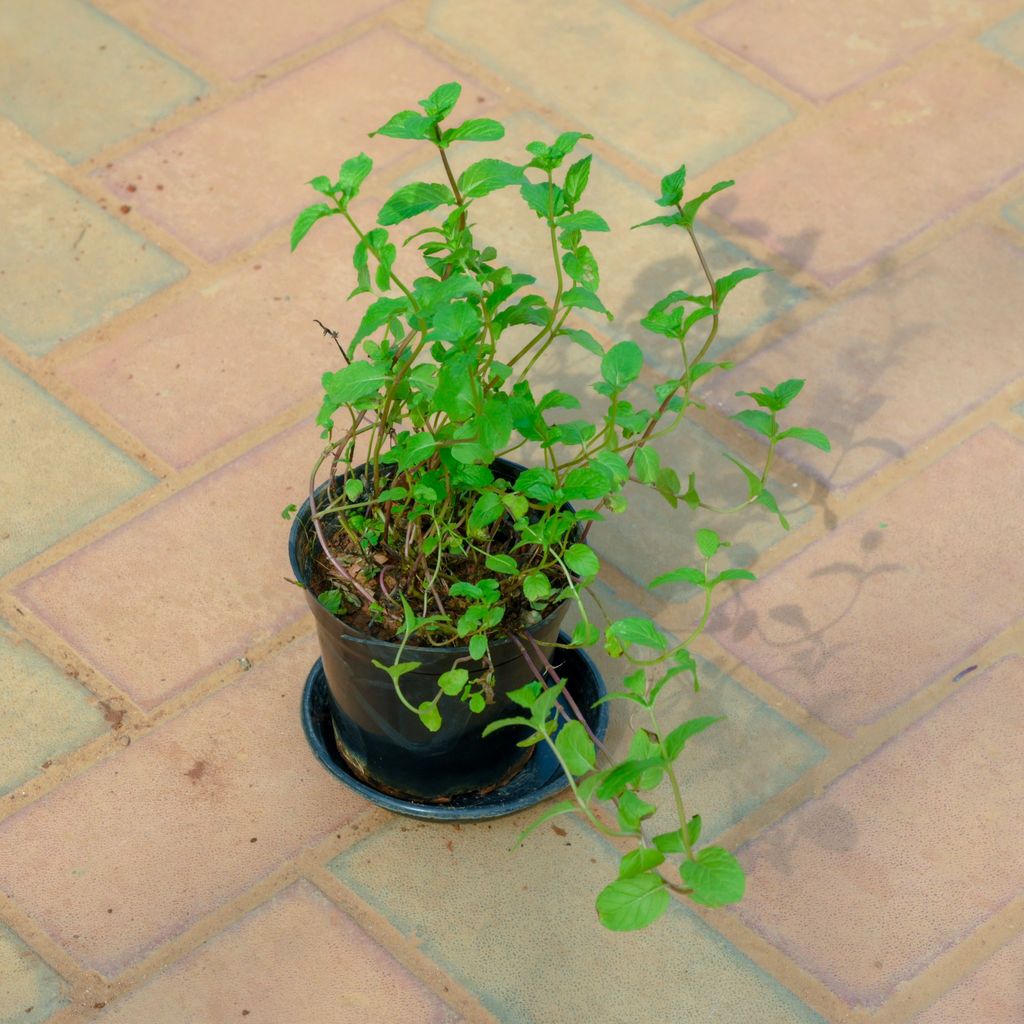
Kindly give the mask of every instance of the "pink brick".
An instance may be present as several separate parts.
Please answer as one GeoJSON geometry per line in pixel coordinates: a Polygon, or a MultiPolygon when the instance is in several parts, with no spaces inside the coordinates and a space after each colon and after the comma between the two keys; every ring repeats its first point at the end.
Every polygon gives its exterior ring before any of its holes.
{"type": "Polygon", "coordinates": [[[303,680],[317,653],[313,640],[301,640],[233,684],[0,824],[0,887],[85,967],[113,976],[247,888],[366,806],[322,769],[309,750],[300,725],[298,707],[303,680]]]}
{"type": "Polygon", "coordinates": [[[1024,1019],[1024,972],[1020,969],[1024,961],[1024,935],[1023,933],[995,953],[973,973],[952,989],[929,1008],[913,1018],[910,1024],[964,1024],[971,1021],[980,1024],[1010,1024],[1024,1019]]]}
{"type": "Polygon", "coordinates": [[[311,465],[322,447],[317,430],[306,423],[288,431],[176,495],[22,585],[19,592],[28,605],[140,705],[150,709],[305,613],[301,594],[283,580],[291,574],[287,554],[288,525],[279,512],[289,503],[302,503],[311,465]]]}
{"type": "Polygon", "coordinates": [[[897,9],[881,0],[860,0],[856,3],[828,5],[781,0],[740,0],[700,23],[701,30],[725,47],[767,71],[777,79],[814,100],[826,100],[899,63],[959,27],[1003,6],[994,0],[966,0],[953,4],[932,0],[903,0],[897,9]]]}
{"type": "Polygon", "coordinates": [[[348,0],[341,5],[334,0],[305,0],[284,4],[266,0],[196,0],[186,5],[169,4],[154,0],[102,0],[102,5],[114,16],[143,28],[155,30],[173,41],[185,51],[226,77],[237,79],[253,73],[391,5],[393,0],[348,0]]]}
{"type": "Polygon", "coordinates": [[[1020,615],[1020,596],[1024,589],[1024,564],[1019,557],[1019,517],[1014,514],[1024,493],[1024,444],[995,428],[985,429],[913,478],[725,603],[713,617],[711,628],[718,641],[767,680],[790,695],[835,729],[848,733],[879,718],[936,679],[1020,615]]]}
{"type": "MultiPolygon", "coordinates": [[[[936,710],[745,848],[740,855],[748,871],[747,897],[738,912],[755,929],[853,1005],[879,1006],[900,984],[913,977],[1018,894],[1024,882],[1024,849],[1009,822],[1018,822],[1024,789],[1024,658],[1006,658],[978,676],[936,710]]],[[[1012,1021],[1015,1017],[983,1017],[977,1008],[950,1021],[1012,1021]]]]}
{"type": "Polygon", "coordinates": [[[318,1024],[455,1024],[456,1014],[310,884],[301,880],[110,1008],[96,1019],[104,1024],[220,1024],[236,1020],[254,1024],[280,1024],[291,1021],[318,1024]]]}
{"type": "Polygon", "coordinates": [[[165,227],[206,260],[215,261],[236,252],[288,222],[301,208],[318,200],[306,182],[320,174],[335,175],[340,162],[365,150],[379,166],[409,155],[413,143],[367,135],[398,110],[412,107],[439,84],[461,77],[467,87],[460,113],[480,110],[478,89],[455,71],[390,31],[376,30],[257,91],[122,158],[101,176],[118,197],[129,197],[135,209],[165,227]]]}
{"type": "Polygon", "coordinates": [[[833,444],[830,454],[797,442],[787,442],[780,452],[834,489],[856,485],[890,461],[909,452],[1024,373],[1024,347],[1020,339],[1018,288],[1024,276],[1024,252],[990,229],[974,227],[837,306],[795,334],[755,355],[722,381],[712,381],[707,393],[714,403],[732,413],[751,404],[748,399],[734,397],[735,392],[773,386],[797,373],[809,383],[784,418],[785,425],[809,424],[825,431],[833,444]]]}
{"type": "Polygon", "coordinates": [[[727,218],[774,250],[827,283],[835,285],[938,220],[951,214],[1014,175],[1024,163],[1024,120],[1018,113],[1024,103],[1024,78],[967,51],[930,64],[913,75],[881,84],[846,114],[834,117],[793,141],[740,177],[727,218]]]}
{"type": "Polygon", "coordinates": [[[316,317],[345,337],[354,331],[366,301],[344,304],[343,297],[355,284],[355,273],[347,263],[351,232],[339,217],[325,223],[291,255],[284,241],[269,256],[248,264],[203,289],[190,292],[171,305],[123,330],[114,330],[110,341],[59,369],[60,373],[172,465],[183,467],[304,399],[318,396],[321,373],[339,366],[338,350],[313,321],[316,317]]]}

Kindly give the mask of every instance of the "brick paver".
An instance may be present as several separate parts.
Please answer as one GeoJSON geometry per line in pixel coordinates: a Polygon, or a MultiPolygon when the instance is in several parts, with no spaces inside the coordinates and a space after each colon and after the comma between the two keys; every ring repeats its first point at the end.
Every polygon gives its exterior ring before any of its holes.
{"type": "MultiPolygon", "coordinates": [[[[1024,8],[1018,0],[913,0],[835,4],[758,0],[576,0],[495,4],[476,0],[194,0],[12,0],[0,5],[0,828],[0,1024],[223,1024],[228,1021],[448,1024],[619,1024],[624,1021],[777,1024],[1017,1024],[1024,1019],[1020,842],[1024,444],[1020,310],[1024,272],[1024,8]],[[321,373],[339,358],[312,319],[350,334],[363,306],[343,301],[353,286],[350,233],[335,220],[288,254],[288,223],[314,196],[305,182],[363,149],[377,165],[354,212],[364,226],[394,187],[443,175],[423,147],[366,134],[446,80],[465,84],[458,114],[497,116],[509,126],[503,143],[451,149],[456,170],[481,157],[522,158],[524,143],[576,128],[596,135],[587,206],[604,213],[616,233],[590,235],[614,323],[584,310],[573,318],[605,344],[634,337],[646,353],[636,401],[679,370],[677,353],[639,321],[668,290],[705,287],[685,234],[629,226],[654,215],[659,176],[686,161],[690,196],[721,179],[738,183],[706,205],[698,236],[716,276],[745,265],[771,270],[729,294],[716,353],[739,363],[731,377],[706,378],[691,430],[659,442],[662,458],[715,506],[743,502],[747,486],[723,450],[756,467],[764,443],[732,421],[737,391],[808,378],[785,423],[824,428],[834,451],[785,444],[770,481],[792,530],[760,506],[734,517],[673,511],[650,488],[631,491],[631,515],[597,524],[590,538],[607,568],[595,597],[613,617],[648,613],[680,636],[700,613],[692,586],[643,589],[653,575],[695,562],[694,527],[711,526],[732,542],[717,562],[753,568],[759,581],[716,592],[710,634],[699,642],[702,692],[677,679],[662,699],[662,726],[710,713],[725,719],[690,742],[679,764],[688,808],[748,865],[748,896],[732,910],[695,913],[680,903],[643,935],[612,935],[597,925],[594,895],[615,874],[616,852],[589,826],[561,818],[510,851],[529,815],[459,828],[401,820],[360,800],[318,767],[301,733],[298,697],[317,650],[302,596],[290,585],[282,507],[302,500],[320,438],[311,422],[321,373]]],[[[479,237],[550,293],[554,286],[543,227],[510,190],[478,204],[479,237]]],[[[598,358],[561,342],[536,363],[536,386],[580,392],[586,413],[600,409],[598,358]]],[[[622,749],[630,719],[614,701],[608,746],[622,749]]],[[[613,687],[624,667],[600,649],[594,658],[613,687]]]]}
{"type": "Polygon", "coordinates": [[[834,728],[850,733],[888,713],[1016,619],[1024,581],[1024,567],[1006,556],[1019,529],[1013,516],[1006,515],[1024,489],[1024,445],[991,427],[966,442],[724,605],[712,620],[712,631],[723,645],[834,728]]]}
{"type": "Polygon", "coordinates": [[[123,1002],[112,1006],[97,1019],[104,1024],[169,1024],[217,1024],[238,1019],[269,1024],[292,1021],[314,1024],[456,1024],[457,1016],[353,922],[310,884],[299,881],[162,973],[123,1002]]]}
{"type": "Polygon", "coordinates": [[[1024,855],[1014,834],[1002,825],[1014,819],[1024,793],[1021,774],[1015,767],[1024,755],[1023,658],[1006,659],[978,675],[938,709],[749,845],[742,856],[750,872],[749,894],[738,914],[851,1002],[876,1007],[895,987],[921,971],[937,954],[951,947],[1016,895],[1024,882],[1024,855]]]}
{"type": "Polygon", "coordinates": [[[0,154],[0,230],[7,241],[0,252],[0,278],[4,279],[5,301],[0,308],[0,330],[31,356],[41,356],[64,341],[109,320],[186,275],[187,269],[119,220],[117,216],[96,206],[64,183],[38,169],[16,149],[0,154]]]}

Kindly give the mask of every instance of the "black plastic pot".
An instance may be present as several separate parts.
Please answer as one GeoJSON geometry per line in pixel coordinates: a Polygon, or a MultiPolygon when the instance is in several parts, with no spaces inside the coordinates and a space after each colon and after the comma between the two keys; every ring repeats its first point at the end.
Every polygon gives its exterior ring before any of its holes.
{"type": "MultiPolygon", "coordinates": [[[[443,719],[440,731],[432,733],[399,701],[389,676],[371,663],[392,664],[400,645],[366,636],[326,610],[308,587],[313,556],[318,544],[307,500],[294,518],[289,543],[291,565],[297,581],[307,588],[304,593],[315,619],[339,753],[356,776],[382,792],[405,799],[442,804],[461,794],[484,794],[504,784],[524,766],[535,748],[517,746],[527,732],[510,726],[485,738],[481,734],[489,723],[514,713],[517,707],[506,694],[530,681],[534,675],[512,638],[490,643],[490,652],[495,671],[494,701],[478,714],[457,698],[442,696],[438,705],[443,719]]],[[[468,657],[468,647],[420,647],[406,644],[400,660],[420,662],[420,668],[401,677],[403,693],[413,705],[435,698],[438,678],[458,659],[468,657]]],[[[554,643],[568,606],[564,602],[528,631],[540,643],[554,643]]],[[[512,481],[525,468],[506,460],[500,460],[491,467],[494,473],[512,481]]],[[[315,493],[319,502],[326,489],[326,483],[315,493]]],[[[462,662],[472,673],[472,663],[462,662]]]]}

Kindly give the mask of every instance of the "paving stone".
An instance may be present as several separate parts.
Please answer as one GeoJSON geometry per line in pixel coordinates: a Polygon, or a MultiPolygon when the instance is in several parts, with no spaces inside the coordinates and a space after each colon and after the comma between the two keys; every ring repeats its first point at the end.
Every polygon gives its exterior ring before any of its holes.
{"type": "Polygon", "coordinates": [[[0,254],[0,280],[7,299],[0,308],[0,330],[31,356],[42,356],[61,342],[110,319],[187,274],[186,268],[141,236],[55,178],[38,169],[16,151],[0,152],[0,230],[6,240],[0,254]]]}
{"type": "Polygon", "coordinates": [[[730,374],[711,381],[706,392],[713,402],[730,413],[751,405],[749,399],[735,397],[735,392],[773,385],[795,375],[807,378],[807,387],[784,417],[785,425],[808,424],[824,431],[833,443],[829,454],[795,441],[781,449],[783,456],[836,490],[857,485],[895,458],[900,459],[1024,373],[1024,348],[1020,341],[1016,288],[1024,272],[1024,251],[987,228],[972,228],[833,308],[801,330],[753,356],[730,374]]]}
{"type": "Polygon", "coordinates": [[[340,5],[329,0],[304,0],[286,5],[261,0],[257,4],[249,0],[201,1],[181,8],[154,0],[102,0],[102,5],[114,16],[155,31],[174,41],[181,49],[197,58],[203,65],[231,79],[239,79],[259,71],[275,61],[288,57],[355,22],[391,6],[393,0],[356,0],[340,5]]]}
{"type": "Polygon", "coordinates": [[[1024,68],[1024,11],[1013,15],[980,36],[980,41],[995,51],[1012,60],[1024,68]]]}
{"type": "Polygon", "coordinates": [[[320,375],[339,364],[337,349],[313,322],[316,317],[345,337],[352,335],[362,313],[361,303],[345,304],[341,299],[355,273],[339,263],[338,248],[348,245],[344,225],[334,221],[324,227],[324,238],[310,238],[292,255],[283,241],[270,255],[243,267],[126,328],[112,330],[109,342],[58,368],[62,375],[173,466],[184,467],[302,400],[320,395],[320,375]]]}
{"type": "Polygon", "coordinates": [[[44,762],[75,750],[105,732],[103,716],[82,688],[26,643],[17,643],[13,635],[6,635],[0,622],[0,741],[4,754],[0,769],[0,795],[9,792],[39,772],[44,762]]]}
{"type": "Polygon", "coordinates": [[[877,87],[858,105],[803,134],[743,174],[723,216],[829,285],[836,285],[939,220],[975,201],[1015,174],[1024,162],[1024,120],[1015,114],[1024,102],[1024,78],[967,50],[877,87]]]}
{"type": "Polygon", "coordinates": [[[700,23],[701,30],[724,46],[812,100],[826,101],[908,58],[962,26],[1000,7],[991,0],[966,0],[952,4],[941,0],[908,0],[895,11],[880,0],[827,8],[812,4],[797,4],[787,0],[739,0],[700,23]]]}
{"type": "Polygon", "coordinates": [[[24,375],[0,361],[0,395],[4,396],[0,421],[0,451],[6,453],[0,463],[0,492],[4,497],[4,514],[0,532],[0,574],[9,570],[123,503],[152,484],[152,477],[24,375]]]}
{"type": "Polygon", "coordinates": [[[710,626],[716,639],[760,675],[790,695],[834,728],[851,735],[861,725],[873,722],[941,676],[1019,616],[1024,566],[1007,553],[1017,552],[1017,525],[1011,511],[1024,491],[1024,445],[997,428],[986,428],[908,481],[719,607],[710,626]]]}
{"type": "Polygon", "coordinates": [[[659,174],[669,174],[684,159],[694,173],[741,149],[787,121],[792,113],[783,101],[752,84],[698,50],[616,2],[590,0],[554,6],[535,0],[496,6],[483,0],[435,0],[427,27],[454,47],[462,49],[544,104],[559,110],[578,130],[588,131],[659,174]],[[643,61],[609,61],[608,54],[643,54],[643,61]]]}
{"type": "Polygon", "coordinates": [[[303,680],[317,654],[315,641],[303,638],[241,678],[0,824],[0,887],[80,963],[111,977],[235,896],[340,825],[366,805],[322,770],[308,749],[297,711],[303,680]]]}
{"type": "Polygon", "coordinates": [[[99,1015],[102,1024],[215,1024],[246,1018],[246,1024],[278,1024],[287,1020],[314,1024],[453,1024],[458,1017],[312,885],[300,880],[99,1015]]]}
{"type": "MultiPolygon", "coordinates": [[[[652,194],[595,156],[586,193],[579,207],[596,210],[608,221],[612,233],[589,233],[586,239],[601,267],[601,299],[617,318],[610,324],[602,314],[584,312],[581,317],[615,338],[629,337],[642,341],[650,363],[669,375],[678,376],[678,350],[667,339],[648,333],[639,323],[652,305],[676,288],[706,292],[708,287],[689,239],[683,231],[654,227],[631,231],[630,226],[659,213],[652,194]]],[[[478,241],[495,246],[503,260],[516,271],[532,273],[549,295],[554,294],[555,278],[550,255],[550,241],[543,224],[526,205],[516,189],[504,189],[475,203],[478,241]]],[[[800,301],[805,293],[780,274],[766,274],[736,289],[730,298],[714,351],[721,353],[800,301]]],[[[515,161],[525,158],[525,144],[536,139],[552,143],[560,132],[542,120],[526,113],[506,119],[507,137],[492,149],[504,159],[515,161]]],[[[710,266],[717,275],[756,263],[748,253],[708,229],[699,229],[699,239],[710,266]]],[[[416,176],[435,181],[438,169],[431,166],[416,176]]],[[[588,151],[585,139],[575,151],[582,155],[588,151]]]]}
{"type": "MultiPolygon", "coordinates": [[[[217,261],[247,246],[291,220],[297,212],[317,199],[306,182],[318,174],[333,173],[341,161],[365,150],[379,167],[409,154],[407,144],[381,136],[368,140],[367,135],[395,112],[412,106],[439,84],[459,77],[458,73],[389,30],[377,30],[114,162],[113,167],[102,172],[103,181],[117,196],[128,197],[141,212],[170,231],[206,260],[217,261]],[[372,80],[376,85],[356,105],[346,100],[353,83],[372,80]],[[383,65],[391,69],[385,77],[379,75],[383,65]]],[[[461,108],[468,112],[481,108],[479,87],[464,81],[467,93],[461,108]]]]}
{"type": "Polygon", "coordinates": [[[968,1021],[1010,1024],[1024,1017],[1024,977],[1019,967],[1024,960],[1024,935],[1020,935],[997,951],[975,971],[929,1008],[913,1018],[910,1024],[961,1024],[968,1021]]]}
{"type": "Polygon", "coordinates": [[[60,977],[54,972],[10,930],[0,924],[0,1020],[6,1024],[40,1024],[68,1002],[64,983],[60,977]]]}
{"type": "MultiPolygon", "coordinates": [[[[938,708],[839,779],[819,797],[800,807],[740,852],[748,874],[747,897],[737,910],[746,922],[851,1004],[875,1007],[1017,895],[1024,880],[1024,854],[1013,830],[1002,826],[1015,818],[1024,794],[1024,778],[1017,768],[1024,755],[1024,658],[1006,658],[969,681],[938,708]]],[[[959,1020],[1002,1019],[971,1016],[959,1020]]]]}
{"type": "Polygon", "coordinates": [[[476,994],[486,1008],[505,1024],[528,1024],[644,1021],[707,1022],[711,1007],[720,1020],[756,1020],[760,1024],[797,1024],[822,1020],[694,915],[677,905],[647,933],[609,933],[599,925],[592,905],[598,891],[616,877],[617,859],[613,850],[565,817],[533,834],[519,850],[510,850],[518,832],[535,814],[462,827],[395,823],[336,858],[330,869],[408,936],[414,936],[425,953],[476,994]],[[609,964],[627,965],[609,986],[609,964]]]}
{"type": "Polygon", "coordinates": [[[282,521],[280,511],[289,503],[301,504],[309,471],[321,445],[316,428],[304,422],[175,495],[24,584],[18,591],[30,607],[140,705],[150,709],[306,613],[302,595],[284,580],[292,575],[287,557],[288,523],[282,521]]]}
{"type": "Polygon", "coordinates": [[[0,67],[0,111],[71,162],[78,163],[106,147],[142,131],[183,104],[196,100],[206,89],[202,80],[81,0],[7,0],[0,8],[0,49],[6,56],[0,67]]]}

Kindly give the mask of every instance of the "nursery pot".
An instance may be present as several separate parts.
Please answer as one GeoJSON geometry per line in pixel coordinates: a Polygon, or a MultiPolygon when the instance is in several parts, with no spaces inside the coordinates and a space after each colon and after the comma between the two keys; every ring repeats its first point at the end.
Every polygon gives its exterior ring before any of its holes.
{"type": "MultiPolygon", "coordinates": [[[[288,549],[296,580],[305,587],[306,600],[315,618],[338,752],[357,777],[388,795],[429,803],[444,803],[461,794],[485,794],[509,780],[525,765],[535,748],[517,745],[530,731],[519,727],[506,727],[484,738],[481,734],[489,723],[522,711],[506,695],[534,678],[531,668],[511,637],[490,642],[490,651],[495,673],[493,702],[476,714],[458,697],[441,696],[439,706],[443,725],[432,734],[411,711],[400,703],[390,677],[372,663],[393,664],[400,645],[364,634],[326,610],[309,588],[313,557],[318,545],[307,499],[293,520],[288,549]]],[[[419,662],[421,667],[402,676],[401,689],[413,706],[435,698],[438,678],[468,653],[468,647],[424,647],[407,644],[401,654],[401,662],[419,662]]],[[[555,643],[568,605],[564,601],[540,621],[527,630],[540,643],[555,643]]],[[[496,475],[513,481],[525,468],[501,458],[490,467],[496,475]]],[[[326,483],[315,492],[318,504],[326,492],[326,483]]],[[[474,676],[474,662],[460,662],[474,676]]]]}

